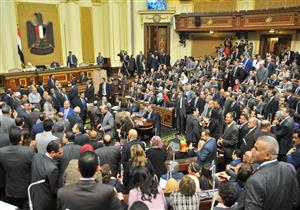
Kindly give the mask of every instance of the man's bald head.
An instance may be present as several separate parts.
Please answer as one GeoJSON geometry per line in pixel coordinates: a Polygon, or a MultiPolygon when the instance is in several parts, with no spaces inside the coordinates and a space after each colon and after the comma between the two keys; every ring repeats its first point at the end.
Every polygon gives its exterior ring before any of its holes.
{"type": "Polygon", "coordinates": [[[136,140],[138,136],[138,134],[136,130],[134,129],[130,129],[128,133],[129,139],[132,140],[136,140]]]}
{"type": "Polygon", "coordinates": [[[80,114],[81,111],[79,106],[77,106],[74,108],[74,112],[77,114],[80,114]]]}
{"type": "Polygon", "coordinates": [[[279,151],[279,146],[277,140],[270,136],[259,136],[254,146],[254,148],[252,148],[253,161],[257,163],[263,163],[261,162],[272,160],[277,159],[277,158],[279,151]]]}

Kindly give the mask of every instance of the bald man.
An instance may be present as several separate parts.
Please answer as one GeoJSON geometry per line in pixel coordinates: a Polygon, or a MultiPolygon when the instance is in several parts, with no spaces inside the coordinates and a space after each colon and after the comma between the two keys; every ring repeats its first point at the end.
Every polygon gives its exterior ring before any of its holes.
{"type": "Polygon", "coordinates": [[[70,123],[71,128],[73,128],[74,125],[78,123],[84,124],[82,118],[80,117],[80,113],[81,111],[80,106],[79,108],[78,106],[74,108],[74,113],[68,117],[68,119],[70,123]]]}
{"type": "Polygon", "coordinates": [[[125,168],[128,161],[130,158],[130,150],[131,146],[135,144],[140,144],[145,150],[145,145],[142,141],[138,140],[138,134],[136,130],[135,129],[131,129],[130,131],[129,129],[128,136],[129,142],[124,145],[122,149],[122,158],[121,162],[125,168]]]}
{"type": "Polygon", "coordinates": [[[262,209],[283,210],[293,210],[296,201],[298,190],[298,183],[296,177],[296,172],[293,166],[284,162],[279,162],[277,158],[279,151],[279,146],[277,141],[272,136],[260,136],[257,140],[252,150],[253,159],[254,163],[260,164],[255,172],[247,181],[245,187],[245,210],[258,210],[262,209]]]}

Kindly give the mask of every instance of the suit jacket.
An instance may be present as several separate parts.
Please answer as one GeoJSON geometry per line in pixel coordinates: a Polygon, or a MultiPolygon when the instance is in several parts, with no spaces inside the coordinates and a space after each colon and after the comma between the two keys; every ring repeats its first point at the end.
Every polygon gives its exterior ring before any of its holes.
{"type": "Polygon", "coordinates": [[[87,134],[77,133],[79,134],[75,134],[74,141],[75,144],[82,146],[86,144],[89,144],[90,140],[89,136],[87,134]]]}
{"type": "Polygon", "coordinates": [[[250,151],[253,148],[257,138],[259,135],[259,128],[255,127],[254,129],[250,129],[245,136],[241,139],[239,147],[239,150],[237,152],[238,156],[242,157],[242,156],[246,151],[250,151]]]}
{"type": "Polygon", "coordinates": [[[49,79],[47,83],[48,90],[52,89],[52,88],[56,90],[57,90],[56,84],[55,86],[56,80],[55,79],[51,80],[53,79],[49,79]]]}
{"type": "Polygon", "coordinates": [[[103,146],[105,147],[101,147],[95,150],[95,153],[99,156],[101,165],[108,164],[109,164],[111,168],[112,176],[116,177],[115,176],[120,172],[120,170],[121,152],[120,147],[116,146],[103,146]]]}
{"type": "Polygon", "coordinates": [[[182,97],[182,108],[180,108],[180,98],[177,98],[175,104],[175,112],[176,116],[180,115],[184,115],[182,116],[186,117],[186,106],[187,102],[185,97],[182,97]]]}
{"type": "Polygon", "coordinates": [[[77,66],[77,62],[78,60],[76,56],[74,55],[70,55],[67,57],[67,66],[70,67],[76,67],[77,66]],[[72,58],[73,64],[71,61],[71,56],[72,56],[72,58]]]}
{"type": "Polygon", "coordinates": [[[278,101],[276,97],[277,96],[272,96],[274,97],[270,100],[269,101],[265,106],[264,109],[264,115],[266,119],[268,119],[268,115],[271,114],[272,114],[272,119],[274,118],[276,111],[277,113],[278,107],[278,101]]]}
{"type": "Polygon", "coordinates": [[[291,97],[286,97],[286,101],[290,109],[291,108],[295,110],[296,109],[297,99],[293,96],[289,96],[291,97]]]}
{"type": "Polygon", "coordinates": [[[53,135],[51,131],[47,132],[45,131],[42,133],[37,134],[35,139],[36,143],[36,145],[38,153],[43,154],[47,153],[46,152],[46,150],[48,143],[54,140],[57,140],[57,137],[53,135]]]}
{"type": "Polygon", "coordinates": [[[268,71],[266,69],[262,68],[261,68],[257,70],[256,79],[257,84],[265,84],[267,82],[268,76],[268,71]]]}
{"type": "Polygon", "coordinates": [[[147,112],[145,113],[144,118],[148,119],[152,121],[153,121],[154,125],[154,129],[157,129],[159,132],[160,126],[160,118],[159,114],[153,111],[151,113],[147,112]]]}
{"type": "Polygon", "coordinates": [[[7,197],[16,198],[27,198],[27,189],[31,181],[31,163],[34,153],[34,152],[30,147],[21,145],[13,145],[0,148],[0,164],[3,168],[5,172],[5,183],[6,181],[5,189],[7,197]]]}
{"type": "Polygon", "coordinates": [[[233,118],[237,121],[239,119],[240,113],[240,106],[238,102],[236,101],[234,104],[232,103],[229,108],[228,111],[229,112],[233,112],[235,117],[233,118]]]}
{"type": "Polygon", "coordinates": [[[115,134],[114,127],[114,118],[112,114],[108,111],[107,112],[104,116],[102,121],[101,126],[103,129],[104,133],[107,133],[108,134],[112,137],[114,137],[114,132],[115,134]]]}
{"type": "Polygon", "coordinates": [[[85,95],[87,99],[87,103],[93,103],[95,99],[95,97],[94,90],[95,92],[94,87],[93,85],[89,85],[91,86],[87,86],[87,88],[85,92],[85,95]]]}
{"type": "Polygon", "coordinates": [[[58,187],[59,175],[59,171],[57,166],[54,160],[50,159],[49,157],[44,154],[37,154],[33,156],[32,165],[32,177],[31,182],[37,182],[45,178],[46,182],[36,185],[31,191],[32,200],[33,204],[33,209],[50,210],[56,209],[56,195],[58,187]]]}
{"type": "Polygon", "coordinates": [[[244,69],[246,72],[250,72],[252,69],[253,64],[253,60],[249,58],[250,59],[246,59],[244,65],[244,69]]]}
{"type": "MultiPolygon", "coordinates": [[[[113,94],[112,96],[112,88],[110,84],[106,83],[105,82],[106,92],[106,97],[109,98],[107,99],[112,98],[113,94]]],[[[103,83],[100,83],[99,86],[98,96],[100,97],[104,96],[104,92],[103,83]]]]}
{"type": "Polygon", "coordinates": [[[268,70],[268,75],[269,77],[273,74],[275,73],[276,65],[273,63],[265,63],[265,66],[268,70]]]}
{"type": "Polygon", "coordinates": [[[238,128],[235,122],[233,122],[230,126],[229,128],[228,125],[227,125],[222,136],[221,137],[223,140],[222,148],[224,152],[224,157],[228,159],[231,159],[232,153],[235,148],[236,150],[236,147],[238,143],[238,128]]]}
{"type": "Polygon", "coordinates": [[[200,127],[199,122],[197,118],[194,114],[189,114],[186,121],[186,138],[188,142],[197,143],[199,141],[200,137],[200,127]]]}
{"type": "Polygon", "coordinates": [[[41,133],[44,131],[44,127],[43,122],[42,122],[35,124],[32,129],[31,131],[31,135],[32,139],[35,139],[36,134],[41,133]]]}
{"type": "Polygon", "coordinates": [[[0,134],[1,132],[0,139],[0,148],[4,146],[6,146],[10,144],[9,133],[10,129],[14,126],[15,126],[15,120],[10,117],[6,115],[2,115],[1,117],[0,115],[0,134]]]}
{"type": "Polygon", "coordinates": [[[72,86],[70,91],[69,98],[73,105],[73,101],[78,95],[78,88],[75,84],[74,86],[72,86]]]}
{"type": "Polygon", "coordinates": [[[73,116],[74,111],[73,108],[70,107],[67,113],[66,114],[65,116],[65,108],[63,107],[61,108],[60,108],[59,112],[62,112],[64,115],[64,119],[68,119],[72,114],[73,116]]]}
{"type": "Polygon", "coordinates": [[[240,125],[239,130],[239,136],[238,141],[239,139],[239,145],[242,143],[243,139],[249,131],[250,129],[248,127],[248,123],[247,123],[243,125],[240,125]]]}
{"type": "Polygon", "coordinates": [[[199,151],[197,151],[197,159],[200,166],[206,168],[210,168],[213,160],[217,161],[216,160],[217,156],[217,149],[216,138],[215,140],[212,136],[208,141],[205,142],[201,150],[199,151]]]}
{"type": "Polygon", "coordinates": [[[245,187],[245,210],[258,210],[262,209],[283,210],[293,210],[293,204],[295,204],[298,193],[298,183],[296,177],[296,172],[293,166],[289,164],[282,162],[275,161],[263,166],[259,167],[254,173],[247,181],[245,187]]]}
{"type": "Polygon", "coordinates": [[[81,209],[90,210],[120,210],[121,206],[120,202],[112,186],[104,184],[97,183],[93,180],[81,180],[75,184],[69,185],[58,190],[58,202],[57,209],[60,210],[70,209],[71,210],[81,209]]]}
{"type": "Polygon", "coordinates": [[[77,114],[73,113],[72,115],[69,115],[68,119],[70,123],[71,128],[73,128],[74,125],[78,123],[82,123],[83,125],[83,121],[81,117],[77,114]]]}
{"type": "Polygon", "coordinates": [[[80,150],[81,146],[73,143],[70,143],[63,146],[63,154],[60,160],[60,169],[59,174],[60,172],[59,182],[59,186],[62,186],[63,182],[63,175],[70,161],[70,160],[75,159],[79,159],[80,154],[80,150]]]}
{"type": "Polygon", "coordinates": [[[81,111],[80,113],[80,117],[83,119],[85,119],[87,114],[87,102],[84,98],[84,102],[86,103],[83,103],[80,97],[75,97],[75,99],[73,101],[74,107],[79,106],[81,111]]]}
{"type": "Polygon", "coordinates": [[[212,137],[216,139],[220,139],[219,138],[222,134],[222,124],[221,124],[219,119],[212,119],[208,124],[207,128],[210,132],[212,137]]]}
{"type": "Polygon", "coordinates": [[[272,132],[277,138],[279,145],[279,154],[282,155],[286,154],[288,150],[292,147],[292,138],[294,130],[294,122],[293,118],[289,117],[288,118],[284,120],[279,124],[277,126],[273,126],[272,128],[272,132]]]}

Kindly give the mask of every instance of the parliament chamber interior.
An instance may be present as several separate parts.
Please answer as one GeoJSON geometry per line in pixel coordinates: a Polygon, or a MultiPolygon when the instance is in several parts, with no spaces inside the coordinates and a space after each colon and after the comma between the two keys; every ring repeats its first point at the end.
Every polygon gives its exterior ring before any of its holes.
{"type": "Polygon", "coordinates": [[[0,0],[0,210],[223,210],[300,210],[300,6],[300,0],[0,0]]]}

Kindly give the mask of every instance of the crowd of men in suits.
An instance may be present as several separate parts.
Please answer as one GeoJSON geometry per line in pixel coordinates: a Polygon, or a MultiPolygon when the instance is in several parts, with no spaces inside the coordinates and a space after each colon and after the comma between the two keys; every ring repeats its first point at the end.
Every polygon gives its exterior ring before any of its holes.
{"type": "MultiPolygon", "coordinates": [[[[55,80],[55,75],[50,75],[46,88],[42,83],[15,91],[7,89],[1,100],[0,134],[0,178],[1,198],[5,197],[5,201],[23,207],[27,200],[26,189],[30,183],[45,179],[45,183],[32,189],[32,197],[34,209],[55,209],[58,188],[63,185],[68,164],[73,159],[78,159],[81,176],[80,184],[86,185],[87,189],[95,184],[92,178],[98,169],[94,155],[79,151],[88,143],[100,158],[101,165],[109,162],[115,177],[120,170],[121,157],[124,165],[129,159],[132,140],[136,141],[139,135],[131,130],[136,126],[129,115],[133,114],[151,120],[155,123],[153,133],[159,134],[160,126],[160,116],[153,110],[153,105],[174,108],[174,116],[176,120],[176,129],[179,134],[184,135],[191,147],[198,148],[195,154],[201,167],[208,168],[217,161],[216,149],[224,156],[225,164],[230,165],[233,161],[242,163],[245,155],[252,157],[248,162],[252,164],[255,171],[244,188],[245,197],[243,201],[245,209],[292,209],[297,199],[298,185],[296,178],[296,173],[300,165],[300,143],[298,101],[297,97],[300,93],[299,56],[287,49],[278,57],[269,53],[262,59],[259,55],[251,56],[251,49],[245,41],[232,45],[226,39],[224,51],[219,50],[218,56],[214,58],[210,56],[198,58],[188,57],[177,60],[173,66],[170,65],[170,57],[164,53],[153,52],[148,55],[147,64],[145,57],[141,52],[137,57],[135,66],[132,70],[126,63],[127,52],[121,52],[123,68],[117,79],[120,87],[124,87],[124,76],[130,68],[130,75],[134,75],[127,91],[127,99],[115,95],[113,82],[102,77],[98,93],[94,94],[94,86],[83,73],[79,78],[73,77],[69,91],[55,80]],[[115,144],[120,136],[126,136],[131,141],[124,146],[122,151],[115,144]],[[78,93],[78,83],[87,83],[86,92],[78,93]],[[93,130],[87,131],[84,124],[89,116],[93,130]],[[263,188],[276,182],[277,179],[282,181],[269,189],[263,188]],[[121,112],[113,113],[113,107],[117,107],[121,112]],[[88,116],[88,104],[93,105],[88,116]],[[143,101],[138,107],[134,101],[143,101]]],[[[110,188],[103,187],[103,192],[99,192],[99,204],[110,209],[120,209],[122,204],[110,188]],[[105,199],[104,194],[110,198],[105,199]]],[[[68,199],[68,191],[77,190],[71,187],[60,190],[59,199],[68,199]]],[[[70,57],[70,66],[74,61],[70,57]]],[[[59,209],[65,206],[61,203],[59,209]]]]}

